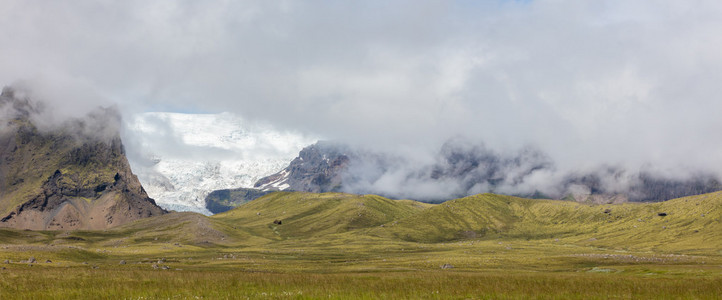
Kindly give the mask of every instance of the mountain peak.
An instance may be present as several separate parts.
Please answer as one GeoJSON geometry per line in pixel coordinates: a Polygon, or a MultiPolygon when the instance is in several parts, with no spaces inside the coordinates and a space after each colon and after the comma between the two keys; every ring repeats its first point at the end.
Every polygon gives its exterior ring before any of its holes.
{"type": "Polygon", "coordinates": [[[55,125],[41,123],[42,103],[36,103],[29,98],[21,95],[11,88],[4,88],[2,94],[0,104],[2,127],[0,131],[0,226],[28,229],[102,229],[125,223],[136,219],[165,213],[145,192],[137,178],[131,171],[119,133],[120,115],[114,108],[98,108],[82,118],[72,118],[55,125]]]}

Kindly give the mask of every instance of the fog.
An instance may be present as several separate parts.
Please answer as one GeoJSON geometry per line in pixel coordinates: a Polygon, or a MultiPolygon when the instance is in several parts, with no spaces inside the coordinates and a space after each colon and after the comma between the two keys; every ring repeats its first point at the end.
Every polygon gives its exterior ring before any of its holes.
{"type": "Polygon", "coordinates": [[[81,92],[76,97],[75,103],[84,102],[85,106],[81,108],[73,109],[65,106],[63,102],[58,101],[55,99],[74,99],[69,96],[74,92],[71,88],[54,90],[58,86],[52,85],[47,85],[37,82],[18,81],[11,85],[2,88],[2,93],[0,101],[0,133],[14,133],[17,127],[12,125],[12,120],[18,118],[29,120],[40,133],[55,133],[62,131],[79,143],[92,142],[103,142],[110,143],[119,138],[122,125],[121,114],[116,105],[105,103],[109,105],[104,107],[102,99],[93,100],[91,95],[81,92]]]}
{"type": "MultiPolygon", "coordinates": [[[[525,149],[538,149],[553,165],[548,174],[539,173],[524,182],[541,182],[573,172],[592,172],[610,166],[636,174],[641,170],[679,179],[703,172],[722,174],[722,140],[716,137],[721,127],[722,95],[722,4],[717,1],[482,1],[366,1],[354,3],[278,1],[155,1],[89,2],[21,1],[5,0],[0,15],[0,83],[32,82],[60,115],[85,115],[94,104],[115,105],[127,116],[142,111],[233,112],[247,120],[269,123],[274,126],[407,158],[414,163],[433,161],[445,142],[456,137],[509,157],[525,149]]],[[[390,176],[376,184],[392,189],[404,187],[390,176]]],[[[428,185],[417,185],[421,189],[439,190],[428,185]]]]}
{"type": "Polygon", "coordinates": [[[573,199],[583,202],[606,203],[615,203],[631,201],[662,201],[686,196],[713,192],[722,189],[719,178],[716,174],[699,170],[669,174],[654,168],[629,169],[624,166],[601,164],[591,168],[562,169],[546,154],[533,147],[526,147],[514,152],[500,152],[490,149],[483,144],[470,142],[466,139],[458,138],[447,141],[438,152],[421,157],[408,156],[386,151],[358,148],[336,142],[320,142],[303,150],[300,157],[284,170],[292,173],[289,180],[290,188],[308,191],[340,191],[359,194],[375,194],[398,199],[403,198],[431,202],[439,202],[481,193],[494,193],[534,198],[573,199]],[[337,173],[340,179],[334,178],[337,173]]]}

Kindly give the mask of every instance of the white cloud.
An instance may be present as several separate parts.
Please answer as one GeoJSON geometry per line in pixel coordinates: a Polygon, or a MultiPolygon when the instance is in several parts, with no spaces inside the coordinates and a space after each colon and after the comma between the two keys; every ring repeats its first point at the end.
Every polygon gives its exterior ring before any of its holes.
{"type": "MultiPolygon", "coordinates": [[[[648,163],[667,170],[681,167],[714,169],[722,163],[721,142],[714,137],[722,127],[719,119],[722,71],[722,5],[717,1],[508,1],[480,3],[441,1],[367,1],[351,3],[239,1],[150,1],[96,2],[8,1],[0,13],[0,82],[10,84],[19,79],[34,79],[83,87],[101,98],[115,101],[123,111],[140,111],[159,107],[189,110],[224,111],[331,138],[383,148],[433,152],[448,138],[463,135],[504,153],[531,144],[548,153],[561,169],[576,169],[607,163],[639,168],[648,163]]],[[[88,101],[54,92],[62,108],[86,107],[88,101]]]]}

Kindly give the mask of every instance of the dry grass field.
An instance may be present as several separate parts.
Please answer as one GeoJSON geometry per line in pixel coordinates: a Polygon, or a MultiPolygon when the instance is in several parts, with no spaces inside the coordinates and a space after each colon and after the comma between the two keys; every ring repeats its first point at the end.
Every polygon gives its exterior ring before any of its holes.
{"type": "Polygon", "coordinates": [[[176,213],[142,220],[106,231],[40,231],[0,230],[0,298],[5,299],[312,299],[628,299],[717,299],[722,293],[722,194],[716,193],[647,204],[591,205],[549,200],[534,200],[486,194],[431,205],[407,200],[397,201],[370,195],[291,193],[274,193],[222,214],[207,217],[192,213],[176,213]]]}

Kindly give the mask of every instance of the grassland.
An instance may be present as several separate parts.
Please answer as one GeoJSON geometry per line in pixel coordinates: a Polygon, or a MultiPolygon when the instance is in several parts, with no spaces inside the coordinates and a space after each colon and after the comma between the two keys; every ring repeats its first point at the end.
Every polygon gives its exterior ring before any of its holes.
{"type": "Polygon", "coordinates": [[[106,231],[34,231],[0,230],[0,261],[7,259],[0,273],[0,299],[44,299],[93,298],[124,299],[243,299],[248,298],[315,299],[381,298],[392,299],[508,299],[522,298],[561,299],[656,298],[666,299],[718,299],[722,293],[722,192],[650,204],[588,205],[562,201],[534,200],[486,194],[431,205],[407,200],[395,201],[372,195],[361,196],[344,194],[274,193],[222,214],[206,217],[192,213],[177,213],[145,219],[106,231]],[[33,256],[37,263],[26,262],[33,256]]]}

